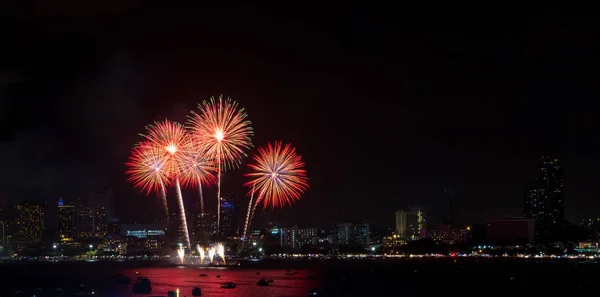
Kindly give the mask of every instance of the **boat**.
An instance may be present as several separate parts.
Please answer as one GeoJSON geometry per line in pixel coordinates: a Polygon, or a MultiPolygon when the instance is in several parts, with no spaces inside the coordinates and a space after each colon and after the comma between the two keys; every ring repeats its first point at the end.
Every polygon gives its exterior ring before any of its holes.
{"type": "Polygon", "coordinates": [[[231,289],[236,288],[236,285],[232,282],[228,282],[223,284],[222,283],[221,288],[227,289],[231,289]]]}
{"type": "Polygon", "coordinates": [[[202,289],[198,287],[194,287],[192,290],[192,296],[200,296],[202,295],[201,290],[202,289]]]}
{"type": "Polygon", "coordinates": [[[267,280],[263,278],[261,278],[257,283],[258,286],[268,286],[269,284],[267,280]]]}
{"type": "Polygon", "coordinates": [[[149,279],[145,278],[138,277],[138,280],[133,284],[132,288],[132,292],[135,294],[148,294],[152,292],[151,285],[149,279]]]}

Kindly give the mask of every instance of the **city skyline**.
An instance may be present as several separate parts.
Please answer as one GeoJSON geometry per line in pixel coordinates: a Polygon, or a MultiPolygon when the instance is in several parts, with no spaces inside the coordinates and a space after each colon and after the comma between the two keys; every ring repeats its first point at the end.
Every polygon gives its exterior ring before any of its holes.
{"type": "MultiPolygon", "coordinates": [[[[137,194],[124,180],[123,173],[129,150],[146,124],[165,117],[182,122],[199,101],[223,94],[241,102],[258,132],[253,142],[257,146],[275,138],[293,144],[304,155],[312,186],[293,208],[266,214],[274,219],[300,223],[309,218],[318,224],[333,223],[338,217],[369,218],[374,225],[392,225],[394,218],[384,211],[414,205],[435,211],[447,188],[455,190],[453,224],[522,213],[523,184],[535,179],[538,156],[559,155],[565,169],[566,201],[565,216],[571,220],[594,215],[600,207],[595,182],[600,176],[595,154],[600,148],[600,142],[594,137],[600,124],[594,114],[600,103],[589,99],[594,93],[598,62],[586,41],[595,39],[583,21],[573,17],[568,29],[584,32],[575,36],[564,34],[566,16],[554,10],[542,17],[487,32],[483,41],[479,29],[450,24],[449,33],[441,33],[425,25],[420,17],[391,15],[386,10],[370,7],[350,7],[346,19],[337,13],[337,7],[324,7],[319,10],[284,11],[281,19],[264,10],[224,10],[201,19],[189,11],[144,7],[144,15],[114,7],[115,17],[109,26],[81,11],[67,23],[61,15],[48,10],[44,20],[16,13],[1,30],[8,46],[1,51],[11,60],[0,68],[0,161],[7,169],[0,176],[0,196],[15,200],[54,200],[60,197],[77,197],[108,182],[115,189],[115,208],[122,213],[132,213],[141,205],[154,204],[156,197],[137,194]],[[213,28],[219,14],[230,16],[229,26],[213,28]],[[172,20],[158,26],[153,20],[166,18],[172,20]]],[[[246,196],[242,186],[246,167],[223,174],[224,195],[246,196]]],[[[215,197],[215,188],[209,188],[206,197],[215,197]]]]}

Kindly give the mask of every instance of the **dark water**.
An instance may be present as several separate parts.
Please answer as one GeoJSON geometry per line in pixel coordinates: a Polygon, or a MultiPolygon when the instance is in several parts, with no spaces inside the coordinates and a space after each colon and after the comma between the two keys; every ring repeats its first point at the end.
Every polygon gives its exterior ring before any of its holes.
{"type": "Polygon", "coordinates": [[[93,291],[95,296],[135,296],[131,291],[131,286],[118,286],[110,278],[111,274],[122,273],[135,279],[136,273],[150,279],[153,291],[149,296],[166,296],[168,291],[179,288],[181,297],[191,297],[192,287],[200,287],[203,292],[202,296],[306,296],[314,289],[318,289],[322,296],[424,296],[443,295],[476,296],[520,295],[525,294],[551,296],[563,296],[567,294],[597,293],[596,280],[600,274],[600,264],[562,261],[482,261],[461,259],[457,260],[424,260],[369,262],[360,261],[296,262],[273,261],[269,262],[245,263],[242,267],[206,268],[125,262],[93,263],[78,262],[74,263],[0,264],[0,297],[13,296],[15,290],[22,289],[29,297],[37,286],[44,290],[36,296],[53,296],[55,288],[63,288],[66,296],[73,296],[77,290],[89,294],[93,291]],[[260,287],[255,284],[260,278],[273,279],[273,283],[267,287],[260,287]],[[236,289],[221,289],[220,284],[229,281],[236,283],[236,289]],[[202,272],[209,276],[201,277],[202,272]]]}

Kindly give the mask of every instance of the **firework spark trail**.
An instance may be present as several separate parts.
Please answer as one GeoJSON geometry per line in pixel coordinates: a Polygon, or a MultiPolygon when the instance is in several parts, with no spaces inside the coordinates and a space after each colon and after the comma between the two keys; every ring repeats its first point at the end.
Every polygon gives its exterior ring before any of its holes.
{"type": "Polygon", "coordinates": [[[166,189],[164,184],[161,180],[161,185],[159,193],[159,196],[163,204],[163,208],[165,211],[165,217],[168,224],[169,219],[168,204],[167,205],[166,193],[166,189]]]}
{"type": "Polygon", "coordinates": [[[208,251],[208,255],[210,263],[214,262],[213,261],[213,259],[215,255],[215,251],[214,247],[209,247],[208,251]]]}
{"type": "Polygon", "coordinates": [[[217,236],[221,235],[220,234],[220,217],[221,211],[220,213],[221,203],[221,160],[220,155],[221,154],[217,153],[217,161],[218,171],[217,176],[218,174],[217,193],[217,209],[217,236]]]}
{"type": "Polygon", "coordinates": [[[251,194],[249,202],[247,215],[244,230],[242,239],[246,240],[246,236],[250,218],[251,211],[253,206],[253,200],[255,185],[253,185],[251,194]]]}
{"type": "Polygon", "coordinates": [[[217,201],[218,205],[217,218],[217,235],[220,231],[220,227],[221,171],[228,168],[238,167],[243,157],[246,156],[245,149],[249,149],[252,145],[250,139],[253,134],[250,121],[246,119],[247,115],[244,111],[244,109],[239,107],[238,103],[228,98],[225,101],[221,95],[216,101],[213,96],[209,101],[205,101],[198,105],[199,113],[192,112],[188,119],[188,124],[195,142],[202,147],[207,149],[207,154],[217,161],[217,201]]]}
{"type": "Polygon", "coordinates": [[[225,265],[226,265],[224,245],[220,243],[219,242],[216,246],[216,253],[222,260],[224,264],[225,265]]]}
{"type": "Polygon", "coordinates": [[[184,249],[180,247],[177,252],[180,259],[181,264],[184,264],[185,251],[184,249]]]}
{"type": "Polygon", "coordinates": [[[199,251],[200,261],[201,261],[200,264],[203,264],[203,262],[205,258],[205,252],[203,247],[198,244],[197,247],[198,253],[199,251]]]}
{"type": "Polygon", "coordinates": [[[200,210],[201,214],[204,214],[204,207],[203,194],[202,185],[199,181],[198,186],[199,190],[200,204],[200,210]]]}
{"type": "Polygon", "coordinates": [[[181,220],[182,225],[181,228],[183,229],[185,237],[186,243],[186,247],[191,248],[187,223],[185,211],[183,201],[179,179],[176,179],[175,185],[178,201],[181,220]]]}
{"type": "Polygon", "coordinates": [[[295,148],[288,143],[284,148],[280,142],[275,142],[274,144],[268,143],[266,147],[258,147],[258,153],[253,158],[256,163],[247,165],[254,171],[245,175],[251,177],[251,180],[243,185],[248,186],[254,186],[258,189],[260,194],[256,200],[256,205],[262,202],[263,208],[271,207],[272,209],[290,205],[295,201],[299,200],[308,187],[308,180],[301,156],[297,154],[295,148]]]}

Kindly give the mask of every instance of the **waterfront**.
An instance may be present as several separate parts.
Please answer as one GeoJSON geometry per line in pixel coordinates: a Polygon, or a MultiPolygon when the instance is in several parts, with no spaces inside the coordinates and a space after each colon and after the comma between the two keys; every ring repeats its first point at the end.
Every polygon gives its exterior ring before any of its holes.
{"type": "Polygon", "coordinates": [[[325,296],[425,296],[442,293],[466,296],[479,296],[487,294],[509,294],[522,293],[551,295],[566,293],[583,293],[594,292],[594,278],[600,271],[600,265],[596,263],[576,262],[566,260],[532,260],[528,261],[469,259],[430,259],[424,260],[390,261],[275,261],[249,262],[241,267],[205,267],[162,265],[150,262],[85,262],[25,264],[17,263],[0,265],[0,296],[13,296],[16,289],[28,292],[38,287],[43,289],[46,294],[36,294],[40,296],[56,296],[49,293],[60,287],[65,290],[64,296],[72,296],[82,283],[88,295],[93,291],[95,296],[135,296],[131,292],[131,285],[116,285],[109,277],[120,272],[135,280],[135,271],[151,280],[153,290],[149,296],[167,296],[167,291],[179,288],[182,296],[191,296],[192,287],[202,287],[203,296],[305,296],[313,289],[318,289],[325,296]],[[238,285],[236,289],[221,289],[220,284],[231,280],[238,285]],[[273,283],[266,287],[260,287],[255,284],[261,278],[272,279],[273,283]]]}

